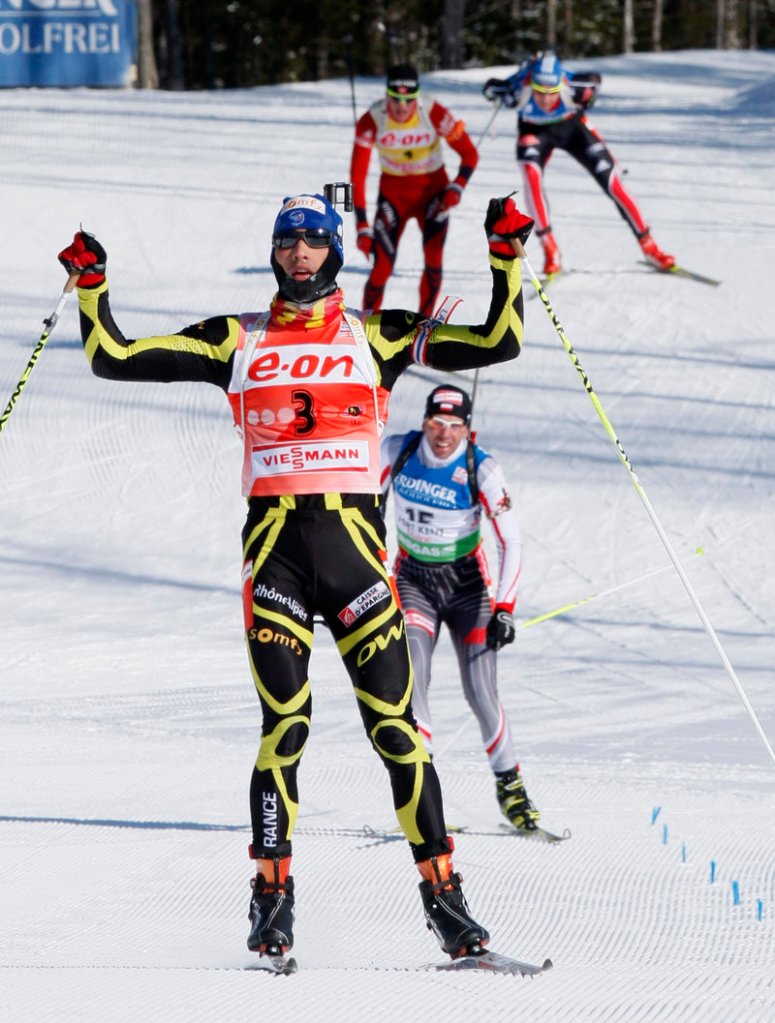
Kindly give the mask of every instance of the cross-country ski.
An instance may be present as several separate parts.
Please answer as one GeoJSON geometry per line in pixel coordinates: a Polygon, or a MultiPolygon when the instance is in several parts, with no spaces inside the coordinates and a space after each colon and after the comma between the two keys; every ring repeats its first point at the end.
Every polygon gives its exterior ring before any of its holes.
{"type": "Polygon", "coordinates": [[[428,968],[443,972],[454,972],[479,971],[527,977],[534,977],[553,968],[553,962],[546,958],[540,966],[526,962],[493,951],[485,950],[480,953],[471,955],[466,955],[448,962],[441,962],[434,964],[428,968]]]}
{"type": "Polygon", "coordinates": [[[720,286],[722,281],[696,272],[685,268],[682,265],[676,264],[663,269],[657,268],[646,262],[641,261],[642,265],[648,266],[653,270],[658,273],[680,277],[700,283],[715,287],[720,286]]]}
{"type": "Polygon", "coordinates": [[[278,975],[290,975],[298,972],[298,965],[297,960],[293,957],[287,957],[284,955],[274,955],[266,954],[257,958],[253,968],[266,971],[278,975]]]}

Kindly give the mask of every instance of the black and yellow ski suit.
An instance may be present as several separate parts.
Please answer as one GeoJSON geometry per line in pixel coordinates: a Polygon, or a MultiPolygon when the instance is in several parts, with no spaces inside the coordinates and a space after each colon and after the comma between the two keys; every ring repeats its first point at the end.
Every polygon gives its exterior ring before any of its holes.
{"type": "MultiPolygon", "coordinates": [[[[261,459],[256,456],[255,480],[248,494],[248,516],[243,532],[243,590],[249,663],[263,713],[262,737],[250,789],[254,857],[288,856],[298,807],[297,770],[309,733],[312,701],[308,667],[313,638],[313,616],[318,613],[329,627],[352,682],[366,733],[389,773],[396,815],[417,862],[449,850],[437,775],[418,733],[411,708],[412,675],[402,615],[388,569],[384,525],[378,508],[379,464],[375,468],[377,483],[371,492],[307,491],[301,483],[290,493],[273,493],[260,473],[261,459]]],[[[520,263],[489,255],[494,285],[487,320],[476,327],[430,321],[413,312],[389,309],[362,320],[365,350],[373,362],[374,407],[386,412],[388,395],[400,374],[414,361],[442,371],[469,369],[516,358],[523,338],[520,263]]],[[[203,381],[223,388],[236,410],[234,361],[245,356],[246,316],[218,315],[173,334],[128,341],[112,320],[106,280],[92,288],[78,288],[82,335],[87,357],[96,376],[127,381],[203,381]]],[[[294,307],[275,299],[265,322],[274,330],[276,345],[303,346],[310,326],[345,321],[341,292],[322,300],[318,311],[294,307]],[[295,331],[292,341],[284,341],[285,331],[295,331]]],[[[311,395],[288,382],[287,404],[299,415],[284,427],[298,430],[300,449],[316,428],[311,395]]],[[[340,387],[340,421],[366,413],[363,384],[348,403],[346,380],[340,387]]],[[[271,363],[259,344],[245,362],[251,385],[260,386],[271,363]]],[[[253,405],[252,422],[261,421],[262,407],[253,405]]],[[[272,401],[276,403],[278,382],[274,378],[272,401]]],[[[306,374],[313,361],[298,363],[306,374]]]]}

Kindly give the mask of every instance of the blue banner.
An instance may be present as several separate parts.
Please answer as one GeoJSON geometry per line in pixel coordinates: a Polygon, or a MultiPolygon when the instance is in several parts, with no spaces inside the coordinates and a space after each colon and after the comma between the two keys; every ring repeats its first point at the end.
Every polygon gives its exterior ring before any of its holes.
{"type": "Polygon", "coordinates": [[[126,86],[131,84],[136,47],[136,0],[0,0],[0,87],[126,86]]]}

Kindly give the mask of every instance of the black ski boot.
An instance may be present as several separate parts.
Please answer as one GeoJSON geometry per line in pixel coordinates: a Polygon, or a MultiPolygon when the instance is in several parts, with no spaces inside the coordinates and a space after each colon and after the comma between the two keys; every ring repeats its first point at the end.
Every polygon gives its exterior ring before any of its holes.
{"type": "Polygon", "coordinates": [[[419,887],[428,928],[433,931],[443,951],[455,959],[467,954],[481,953],[485,944],[489,941],[489,932],[472,918],[461,889],[462,876],[452,870],[451,853],[446,853],[421,862],[417,866],[424,878],[419,887]]]}
{"type": "Polygon", "coordinates": [[[533,831],[537,829],[540,813],[528,797],[520,772],[518,764],[515,769],[507,772],[499,772],[496,776],[496,793],[499,805],[503,814],[516,829],[522,831],[533,831]]]}
{"type": "Polygon", "coordinates": [[[288,875],[291,860],[290,856],[276,859],[257,859],[257,875],[250,881],[253,892],[250,903],[249,916],[252,926],[247,942],[248,949],[262,955],[281,956],[293,946],[294,896],[294,879],[288,875]]]}

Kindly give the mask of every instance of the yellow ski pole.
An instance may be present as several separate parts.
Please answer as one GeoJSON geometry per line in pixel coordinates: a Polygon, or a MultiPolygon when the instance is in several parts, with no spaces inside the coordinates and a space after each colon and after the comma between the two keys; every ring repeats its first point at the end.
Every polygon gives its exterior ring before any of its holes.
{"type": "MultiPolygon", "coordinates": [[[[565,604],[554,609],[524,621],[516,626],[517,630],[525,629],[566,613],[590,602],[607,596],[644,581],[654,576],[661,574],[670,570],[672,565],[666,565],[609,588],[565,604]]],[[[704,548],[698,547],[695,552],[695,556],[700,556],[704,554],[704,548]]]]}
{"type": "Polygon", "coordinates": [[[514,249],[528,273],[540,299],[565,349],[580,377],[606,432],[617,450],[618,457],[626,470],[677,572],[705,630],[712,642],[771,760],[775,765],[775,752],[711,623],[695,592],[687,575],[608,417],[541,284],[527,257],[523,246],[518,239],[511,239],[514,249]]]}
{"type": "Polygon", "coordinates": [[[50,316],[44,320],[44,330],[12,395],[0,419],[0,432],[2,432],[11,413],[20,396],[39,357],[51,335],[65,306],[70,294],[74,289],[80,275],[80,271],[69,277],[57,304],[50,316]]]}

